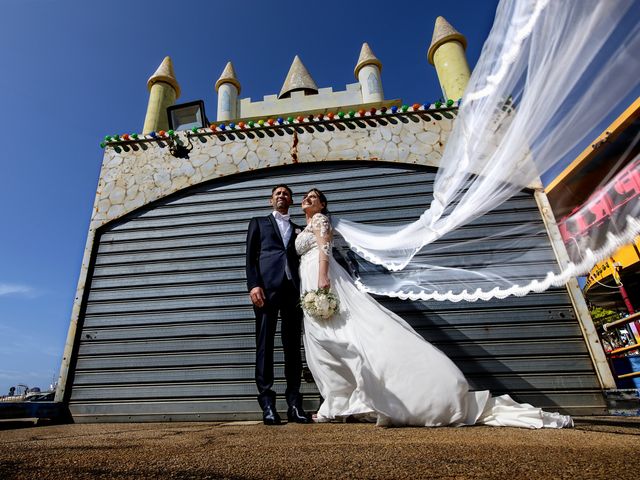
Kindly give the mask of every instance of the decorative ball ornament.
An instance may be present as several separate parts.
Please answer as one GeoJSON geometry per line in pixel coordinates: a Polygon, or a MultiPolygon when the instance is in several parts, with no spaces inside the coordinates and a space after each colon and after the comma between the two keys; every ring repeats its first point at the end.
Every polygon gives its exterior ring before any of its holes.
{"type": "Polygon", "coordinates": [[[112,137],[114,141],[120,141],[120,139],[119,135],[115,134],[117,135],[113,135],[113,137],[112,137]]]}
{"type": "Polygon", "coordinates": [[[198,127],[195,126],[191,128],[191,132],[195,134],[198,133],[198,127]]]}
{"type": "Polygon", "coordinates": [[[355,116],[356,112],[352,110],[351,109],[348,113],[348,115],[351,119],[352,118],[355,116]]]}
{"type": "Polygon", "coordinates": [[[381,114],[382,114],[386,113],[388,109],[387,108],[386,106],[382,106],[380,109],[381,114]]]}
{"type": "Polygon", "coordinates": [[[321,113],[317,115],[317,119],[318,121],[322,121],[324,120],[324,116],[326,116],[322,113],[321,113]]]}
{"type": "Polygon", "coordinates": [[[425,104],[424,103],[422,107],[424,110],[428,110],[430,107],[430,103],[426,103],[425,104]]]}
{"type": "Polygon", "coordinates": [[[121,140],[128,141],[130,139],[129,134],[125,134],[127,133],[123,134],[122,134],[121,138],[123,139],[121,140]]]}
{"type": "Polygon", "coordinates": [[[225,131],[226,129],[226,125],[223,123],[222,122],[219,126],[219,127],[221,131],[225,131]]]}
{"type": "Polygon", "coordinates": [[[106,143],[102,142],[100,143],[100,147],[104,149],[106,147],[106,143]]]}
{"type": "Polygon", "coordinates": [[[291,124],[294,122],[294,118],[292,116],[288,116],[290,117],[287,117],[287,121],[290,125],[291,124]]]}
{"type": "Polygon", "coordinates": [[[267,121],[268,125],[271,126],[275,123],[274,119],[273,118],[269,118],[267,121]]]}
{"type": "Polygon", "coordinates": [[[255,124],[255,122],[251,120],[247,122],[247,124],[249,128],[253,128],[255,124]]]}
{"type": "Polygon", "coordinates": [[[335,115],[334,112],[329,112],[328,111],[327,116],[330,119],[328,120],[333,120],[335,115]]]}
{"type": "Polygon", "coordinates": [[[259,127],[263,127],[265,122],[263,119],[259,119],[257,123],[258,123],[259,127]]]}
{"type": "Polygon", "coordinates": [[[373,107],[370,109],[370,113],[372,116],[377,114],[377,109],[374,107],[373,107]]]}
{"type": "Polygon", "coordinates": [[[345,115],[345,113],[341,111],[338,112],[338,117],[341,119],[343,119],[345,115]]]}
{"type": "Polygon", "coordinates": [[[434,104],[436,108],[440,108],[442,106],[442,102],[440,101],[436,101],[434,104]]]}
{"type": "Polygon", "coordinates": [[[397,112],[398,108],[398,107],[394,105],[395,106],[390,107],[392,108],[390,109],[393,114],[395,114],[397,112]]]}
{"type": "Polygon", "coordinates": [[[417,103],[413,104],[412,107],[413,111],[418,111],[421,107],[421,105],[417,103]]]}
{"type": "Polygon", "coordinates": [[[245,127],[245,123],[241,121],[241,122],[238,123],[238,127],[241,129],[244,129],[245,127]]]}
{"type": "Polygon", "coordinates": [[[296,119],[298,123],[303,123],[304,121],[304,117],[300,116],[299,115],[296,119]]]}
{"type": "Polygon", "coordinates": [[[446,103],[447,107],[451,107],[454,103],[454,100],[450,99],[448,99],[446,103]]]}
{"type": "Polygon", "coordinates": [[[405,104],[404,103],[401,107],[401,109],[404,114],[405,111],[406,113],[409,108],[409,106],[405,104]]]}
{"type": "Polygon", "coordinates": [[[110,142],[112,139],[112,137],[108,135],[104,137],[104,141],[106,142],[110,142]]]}
{"type": "Polygon", "coordinates": [[[234,130],[236,127],[235,123],[231,122],[229,125],[229,128],[232,130],[234,130]]]}
{"type": "Polygon", "coordinates": [[[285,120],[281,117],[278,117],[276,121],[277,121],[277,123],[281,125],[283,124],[285,120]]]}
{"type": "Polygon", "coordinates": [[[158,136],[157,135],[155,131],[153,131],[149,133],[149,136],[153,139],[154,139],[158,136]]]}
{"type": "Polygon", "coordinates": [[[139,138],[137,137],[140,136],[136,133],[132,133],[134,134],[131,134],[131,138],[135,140],[139,138]]]}
{"type": "Polygon", "coordinates": [[[358,112],[358,114],[360,117],[364,117],[366,115],[366,111],[364,109],[360,109],[358,112]]]}

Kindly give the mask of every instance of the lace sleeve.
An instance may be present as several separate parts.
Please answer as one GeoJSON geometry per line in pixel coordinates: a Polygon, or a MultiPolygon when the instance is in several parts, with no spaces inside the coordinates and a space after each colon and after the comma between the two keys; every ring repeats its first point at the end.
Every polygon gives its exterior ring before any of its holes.
{"type": "Polygon", "coordinates": [[[325,214],[318,213],[313,216],[311,222],[311,226],[316,238],[320,252],[324,253],[327,257],[331,256],[333,245],[333,230],[329,219],[325,214]]]}

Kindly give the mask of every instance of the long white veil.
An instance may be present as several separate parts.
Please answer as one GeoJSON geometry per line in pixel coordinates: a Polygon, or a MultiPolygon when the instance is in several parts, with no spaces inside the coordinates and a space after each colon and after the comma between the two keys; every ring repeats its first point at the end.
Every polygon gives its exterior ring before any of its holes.
{"type": "MultiPolygon", "coordinates": [[[[360,287],[374,293],[410,299],[468,301],[525,294],[564,284],[569,278],[586,273],[598,261],[605,258],[640,232],[640,185],[638,160],[628,159],[629,167],[601,186],[602,191],[619,189],[622,184],[639,190],[621,209],[608,212],[607,219],[583,234],[570,262],[537,278],[532,278],[526,267],[527,250],[519,249],[519,268],[491,261],[474,266],[459,255],[459,263],[450,261],[451,242],[442,242],[443,237],[498,207],[525,188],[540,185],[540,177],[597,134],[602,122],[640,83],[640,1],[633,0],[502,0],[497,9],[494,24],[470,79],[435,179],[432,203],[415,222],[399,227],[369,225],[338,219],[334,226],[353,250],[369,262],[385,267],[387,275],[377,275],[370,284],[362,277],[360,287]]],[[[494,236],[523,245],[535,238],[546,238],[526,225],[505,227],[494,236]]]]}

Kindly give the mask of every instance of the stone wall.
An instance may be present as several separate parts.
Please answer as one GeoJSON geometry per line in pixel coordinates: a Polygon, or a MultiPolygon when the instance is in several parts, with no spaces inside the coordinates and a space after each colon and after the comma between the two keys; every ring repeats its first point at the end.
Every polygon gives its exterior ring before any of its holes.
{"type": "Polygon", "coordinates": [[[190,140],[194,147],[186,158],[176,158],[169,151],[169,140],[144,140],[116,146],[110,145],[106,147],[91,223],[91,231],[144,205],[192,185],[228,175],[293,163],[351,160],[383,161],[437,166],[452,127],[453,115],[449,112],[448,118],[406,113],[377,120],[365,117],[325,123],[282,126],[214,134],[196,135],[179,131],[177,137],[185,146],[190,140]]]}

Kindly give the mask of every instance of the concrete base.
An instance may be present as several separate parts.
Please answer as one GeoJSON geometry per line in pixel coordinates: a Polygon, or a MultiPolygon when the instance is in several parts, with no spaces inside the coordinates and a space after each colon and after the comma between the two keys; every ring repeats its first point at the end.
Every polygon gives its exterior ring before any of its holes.
{"type": "Polygon", "coordinates": [[[541,479],[556,478],[637,480],[638,474],[633,459],[637,457],[640,419],[625,417],[575,418],[576,428],[568,430],[478,427],[406,428],[382,428],[369,424],[325,424],[268,426],[206,422],[186,423],[64,425],[17,429],[0,434],[0,479],[87,479],[102,478],[131,480],[157,478],[295,479],[300,480],[445,478],[450,479],[541,479]]]}

